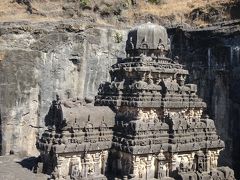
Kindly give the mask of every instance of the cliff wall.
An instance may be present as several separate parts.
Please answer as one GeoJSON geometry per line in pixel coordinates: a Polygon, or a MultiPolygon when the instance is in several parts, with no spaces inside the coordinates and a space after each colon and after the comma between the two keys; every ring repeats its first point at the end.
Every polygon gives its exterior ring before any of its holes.
{"type": "Polygon", "coordinates": [[[17,154],[30,155],[38,155],[35,147],[36,137],[44,130],[44,119],[46,114],[53,99],[58,95],[63,99],[74,97],[80,99],[87,97],[94,97],[100,83],[109,79],[109,68],[117,61],[117,57],[124,57],[124,53],[126,34],[126,30],[120,30],[110,27],[92,27],[89,25],[85,28],[81,22],[59,22],[57,23],[38,23],[34,24],[24,23],[2,23],[0,30],[0,94],[1,140],[1,154],[8,154],[12,151],[17,154]]]}
{"type": "Polygon", "coordinates": [[[181,63],[185,64],[190,73],[189,81],[197,84],[199,89],[200,96],[206,101],[208,106],[207,109],[209,116],[214,119],[217,130],[218,133],[225,143],[225,149],[222,151],[219,164],[223,165],[227,165],[234,168],[236,177],[240,176],[239,172],[240,158],[239,154],[240,150],[240,146],[239,142],[240,136],[240,123],[239,119],[240,115],[240,100],[239,96],[240,88],[239,80],[240,60],[240,23],[239,19],[234,21],[224,22],[200,29],[191,30],[182,28],[169,29],[169,33],[172,41],[172,56],[179,55],[181,63]]]}

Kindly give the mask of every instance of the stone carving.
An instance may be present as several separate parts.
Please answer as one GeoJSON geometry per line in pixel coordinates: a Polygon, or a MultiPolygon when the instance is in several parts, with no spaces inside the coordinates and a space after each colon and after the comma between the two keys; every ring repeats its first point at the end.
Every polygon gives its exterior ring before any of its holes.
{"type": "Polygon", "coordinates": [[[51,106],[49,127],[37,142],[37,147],[41,153],[43,164],[48,164],[50,159],[54,162],[54,157],[65,157],[65,166],[56,166],[62,177],[69,175],[73,179],[150,179],[214,179],[218,178],[222,180],[234,179],[233,171],[226,167],[217,168],[217,162],[220,150],[224,148],[224,144],[217,135],[214,121],[201,114],[206,105],[197,95],[197,89],[196,85],[185,83],[188,72],[178,62],[166,57],[170,46],[165,27],[148,23],[130,30],[126,44],[127,57],[113,65],[110,71],[111,81],[100,85],[98,94],[95,98],[95,107],[90,102],[82,103],[67,103],[72,105],[68,106],[59,99],[51,106]],[[71,159],[76,159],[75,155],[80,155],[76,163],[72,163],[71,159]],[[62,171],[67,166],[70,172],[62,171]]]}
{"type": "Polygon", "coordinates": [[[94,164],[93,157],[89,154],[87,154],[85,159],[86,163],[86,168],[87,166],[86,171],[88,176],[90,176],[94,174],[94,164]]]}
{"type": "Polygon", "coordinates": [[[141,179],[145,177],[146,171],[146,163],[144,159],[142,158],[141,157],[138,167],[138,175],[139,179],[141,179]]]}
{"type": "Polygon", "coordinates": [[[80,178],[80,171],[78,165],[74,165],[73,167],[72,165],[71,177],[70,175],[71,179],[76,180],[80,178]]]}
{"type": "Polygon", "coordinates": [[[142,122],[146,122],[150,123],[150,122],[152,123],[157,122],[159,121],[158,116],[156,112],[156,110],[152,109],[149,111],[145,111],[144,113],[142,109],[140,109],[139,108],[138,113],[136,117],[136,119],[142,122]]]}

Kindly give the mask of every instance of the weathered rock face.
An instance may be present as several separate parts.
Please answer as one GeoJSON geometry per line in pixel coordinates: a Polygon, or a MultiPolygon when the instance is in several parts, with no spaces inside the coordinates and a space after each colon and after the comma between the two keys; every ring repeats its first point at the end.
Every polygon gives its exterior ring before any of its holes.
{"type": "Polygon", "coordinates": [[[239,132],[240,128],[239,119],[239,81],[239,73],[240,55],[239,51],[240,43],[239,29],[240,23],[239,21],[231,21],[233,22],[218,24],[215,26],[198,30],[186,30],[188,29],[169,30],[173,44],[172,49],[172,55],[180,55],[181,62],[185,64],[187,68],[193,76],[190,76],[189,81],[198,84],[199,90],[199,94],[207,103],[209,105],[207,110],[210,115],[215,121],[217,130],[225,142],[225,150],[221,153],[220,160],[220,164],[229,166],[234,168],[236,177],[240,176],[239,172],[240,172],[239,166],[240,160],[239,153],[240,149],[239,144],[239,140],[240,136],[239,132]]]}
{"type": "Polygon", "coordinates": [[[33,155],[37,153],[35,146],[37,134],[43,132],[44,123],[44,119],[48,111],[48,107],[57,94],[64,99],[75,97],[82,99],[85,97],[94,96],[100,83],[109,79],[108,71],[111,65],[116,61],[119,56],[124,56],[124,44],[125,40],[122,37],[126,38],[125,30],[119,30],[109,27],[82,28],[81,22],[57,23],[41,23],[37,24],[19,23],[2,23],[0,31],[0,94],[1,142],[1,154],[8,154],[11,150],[17,153],[33,155]]]}

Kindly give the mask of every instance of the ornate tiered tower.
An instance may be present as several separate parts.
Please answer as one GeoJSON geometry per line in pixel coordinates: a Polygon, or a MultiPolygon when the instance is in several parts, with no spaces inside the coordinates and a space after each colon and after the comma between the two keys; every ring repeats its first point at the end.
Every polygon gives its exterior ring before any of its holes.
{"type": "Polygon", "coordinates": [[[38,169],[42,172],[52,174],[52,179],[83,179],[87,180],[98,179],[133,179],[137,180],[142,179],[148,180],[152,179],[207,180],[234,180],[233,171],[227,167],[217,167],[219,152],[224,148],[224,144],[216,133],[215,122],[202,113],[206,105],[197,95],[197,85],[184,83],[188,73],[178,61],[166,57],[170,49],[166,29],[158,25],[148,23],[137,27],[129,32],[126,47],[127,57],[114,64],[110,71],[111,81],[100,85],[98,94],[95,99],[95,107],[88,98],[84,102],[77,100],[62,101],[58,98],[53,103],[46,118],[46,123],[48,127],[36,143],[41,154],[38,169]]]}
{"type": "Polygon", "coordinates": [[[234,179],[232,171],[228,168],[217,168],[217,163],[220,150],[224,148],[224,144],[216,133],[215,122],[202,113],[206,105],[197,95],[197,86],[193,84],[184,84],[189,71],[183,69],[182,65],[175,61],[166,57],[170,49],[170,45],[165,27],[149,23],[133,28],[129,33],[126,48],[127,57],[112,66],[110,73],[111,77],[111,82],[102,84],[99,89],[99,93],[96,97],[96,105],[110,106],[116,112],[113,142],[109,159],[109,171],[119,177],[139,179],[168,179],[171,177],[175,179],[209,179],[213,178],[230,179],[234,179]]]}

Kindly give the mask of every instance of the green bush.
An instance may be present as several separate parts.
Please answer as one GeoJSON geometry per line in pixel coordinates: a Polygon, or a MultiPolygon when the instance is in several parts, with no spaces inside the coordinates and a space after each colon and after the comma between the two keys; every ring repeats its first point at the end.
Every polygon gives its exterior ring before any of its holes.
{"type": "Polygon", "coordinates": [[[85,7],[89,5],[90,1],[91,0],[79,0],[79,2],[81,7],[85,7]]]}
{"type": "Polygon", "coordinates": [[[156,4],[162,4],[166,2],[166,0],[148,0],[148,2],[156,4]]]}
{"type": "Polygon", "coordinates": [[[116,31],[114,38],[115,38],[115,42],[118,43],[122,42],[123,38],[121,33],[117,32],[116,31]]]}

